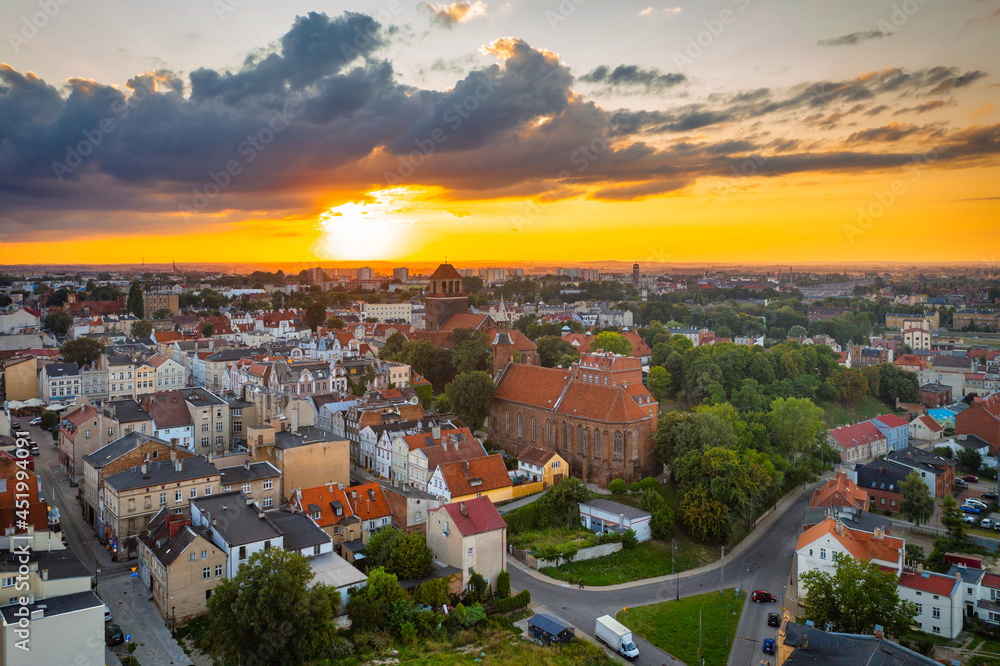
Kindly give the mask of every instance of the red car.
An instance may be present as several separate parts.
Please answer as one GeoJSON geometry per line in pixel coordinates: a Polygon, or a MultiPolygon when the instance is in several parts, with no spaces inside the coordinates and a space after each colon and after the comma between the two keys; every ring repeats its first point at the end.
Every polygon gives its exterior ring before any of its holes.
{"type": "Polygon", "coordinates": [[[776,597],[772,594],[766,591],[759,590],[753,592],[751,596],[752,601],[759,603],[766,602],[776,602],[776,597]]]}
{"type": "Polygon", "coordinates": [[[978,477],[974,475],[967,475],[963,477],[966,482],[971,483],[977,483],[978,481],[978,477]]]}

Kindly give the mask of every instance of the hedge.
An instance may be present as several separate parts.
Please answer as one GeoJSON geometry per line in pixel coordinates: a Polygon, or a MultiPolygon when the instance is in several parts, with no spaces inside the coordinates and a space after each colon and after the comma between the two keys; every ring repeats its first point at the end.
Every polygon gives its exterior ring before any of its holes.
{"type": "Polygon", "coordinates": [[[529,590],[524,590],[516,595],[509,597],[496,600],[494,604],[494,610],[499,613],[507,613],[527,607],[531,599],[529,590]]]}

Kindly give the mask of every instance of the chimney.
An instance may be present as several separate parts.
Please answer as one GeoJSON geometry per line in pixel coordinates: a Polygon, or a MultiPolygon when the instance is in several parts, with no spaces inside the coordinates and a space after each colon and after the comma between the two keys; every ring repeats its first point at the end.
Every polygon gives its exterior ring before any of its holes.
{"type": "Polygon", "coordinates": [[[836,519],[836,531],[838,535],[843,536],[844,536],[844,526],[840,518],[836,519]]]}
{"type": "Polygon", "coordinates": [[[876,527],[873,532],[874,538],[879,540],[884,539],[885,534],[883,529],[879,527],[876,527]]]}
{"type": "Polygon", "coordinates": [[[467,510],[467,506],[465,502],[461,502],[460,505],[460,511],[463,516],[467,516],[468,514],[467,510]]]}
{"type": "Polygon", "coordinates": [[[175,462],[175,471],[180,473],[183,469],[183,459],[177,459],[175,462]]]}
{"type": "Polygon", "coordinates": [[[244,463],[244,466],[246,470],[250,470],[250,460],[248,459],[246,459],[244,463]]]}
{"type": "Polygon", "coordinates": [[[146,462],[143,462],[141,466],[141,471],[142,475],[147,475],[148,473],[148,466],[146,462]]]}
{"type": "Polygon", "coordinates": [[[434,440],[438,440],[441,436],[441,430],[440,426],[434,426],[432,429],[432,437],[434,440]]]}

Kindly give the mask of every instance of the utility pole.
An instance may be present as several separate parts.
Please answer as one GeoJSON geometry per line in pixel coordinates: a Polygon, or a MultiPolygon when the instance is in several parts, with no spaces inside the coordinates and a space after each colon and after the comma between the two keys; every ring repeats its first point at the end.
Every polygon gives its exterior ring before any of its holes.
{"type": "Polygon", "coordinates": [[[698,665],[700,666],[703,664],[702,653],[702,609],[699,609],[699,636],[698,659],[698,665]]]}
{"type": "Polygon", "coordinates": [[[724,595],[724,566],[725,548],[724,544],[721,548],[721,576],[720,583],[721,581],[720,592],[720,597],[724,595]]]}
{"type": "MultiPolygon", "coordinates": [[[[675,600],[679,602],[679,571],[675,575],[675,586],[676,584],[675,600]]],[[[673,543],[672,558],[672,574],[674,573],[673,560],[673,556],[676,551],[676,539],[672,539],[673,543]]]]}

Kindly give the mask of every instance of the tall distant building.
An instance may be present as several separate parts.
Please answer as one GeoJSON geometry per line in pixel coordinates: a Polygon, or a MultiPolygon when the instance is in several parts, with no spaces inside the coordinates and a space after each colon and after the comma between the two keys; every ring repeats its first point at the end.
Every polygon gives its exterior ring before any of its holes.
{"type": "Polygon", "coordinates": [[[356,269],[356,278],[359,280],[372,280],[374,276],[373,270],[369,267],[362,267],[356,269]]]}
{"type": "Polygon", "coordinates": [[[599,275],[599,271],[595,269],[582,269],[580,272],[580,276],[583,280],[590,281],[599,281],[600,277],[599,275]]]}
{"type": "Polygon", "coordinates": [[[397,267],[393,269],[392,275],[393,279],[397,279],[404,283],[408,281],[409,273],[408,268],[404,267],[397,267]]]}
{"type": "Polygon", "coordinates": [[[633,266],[632,276],[633,274],[633,285],[638,291],[640,283],[640,271],[639,264],[635,263],[633,266]]]}
{"type": "Polygon", "coordinates": [[[307,281],[309,285],[315,285],[326,281],[326,272],[320,267],[307,269],[307,281]]]}

